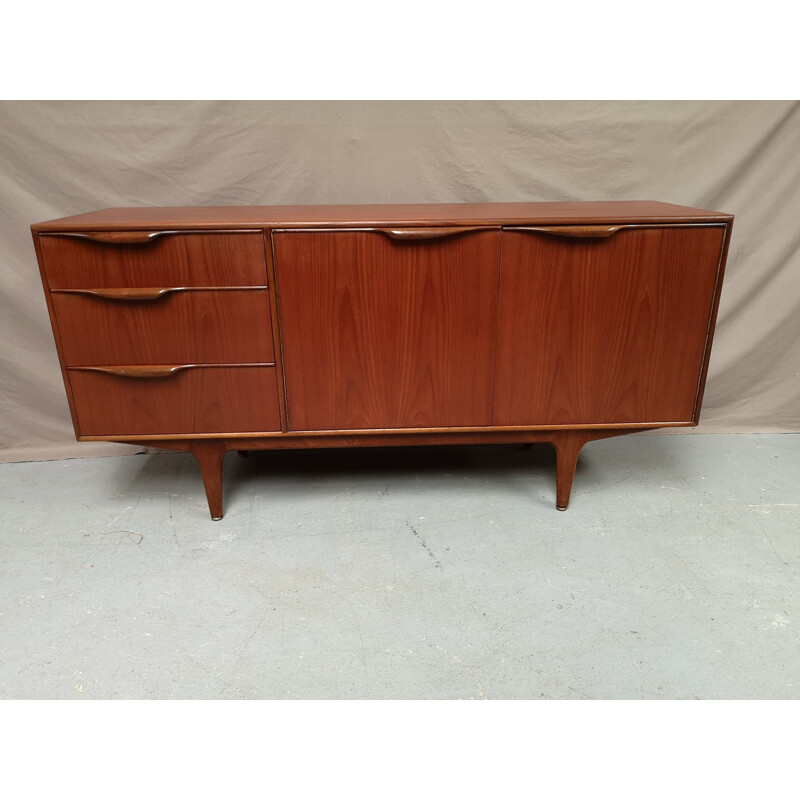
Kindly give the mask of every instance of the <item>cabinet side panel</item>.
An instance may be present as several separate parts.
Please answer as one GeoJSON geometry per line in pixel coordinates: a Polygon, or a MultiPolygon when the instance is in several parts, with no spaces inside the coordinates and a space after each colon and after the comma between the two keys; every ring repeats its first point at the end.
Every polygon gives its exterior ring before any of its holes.
{"type": "Polygon", "coordinates": [[[476,232],[441,240],[397,241],[377,232],[339,232],[273,232],[277,288],[290,430],[349,430],[476,426],[491,424],[494,337],[499,263],[500,231],[476,232]]]}
{"type": "Polygon", "coordinates": [[[78,418],[75,408],[74,398],[68,372],[66,368],[63,353],[62,341],[58,325],[47,275],[44,265],[44,257],[41,245],[42,237],[34,231],[32,235],[49,316],[60,365],[75,437],[79,439],[81,435],[78,418]]]}
{"type": "Polygon", "coordinates": [[[715,330],[722,286],[732,233],[733,219],[727,223],[720,258],[712,308],[702,368],[699,383],[693,418],[695,425],[699,422],[710,358],[711,348],[715,330]]]}
{"type": "Polygon", "coordinates": [[[606,239],[571,240],[539,233],[504,231],[494,421],[494,425],[597,424],[691,422],[700,378],[725,226],[674,226],[629,228],[606,239]]]}

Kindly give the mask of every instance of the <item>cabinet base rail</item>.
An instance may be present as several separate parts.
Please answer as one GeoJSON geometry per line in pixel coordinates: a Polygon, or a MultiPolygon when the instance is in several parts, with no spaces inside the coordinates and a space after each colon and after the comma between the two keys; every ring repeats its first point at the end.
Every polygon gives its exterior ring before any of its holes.
{"type": "Polygon", "coordinates": [[[255,450],[314,449],[361,446],[366,447],[517,443],[527,445],[543,442],[551,443],[556,453],[556,509],[564,512],[568,507],[579,454],[584,445],[592,441],[654,429],[637,427],[627,428],[616,427],[605,429],[559,430],[519,432],[504,431],[476,433],[405,434],[391,435],[292,436],[253,438],[218,438],[135,441],[130,444],[193,453],[200,467],[211,517],[214,522],[223,518],[222,467],[225,455],[232,450],[245,454],[255,450]]]}

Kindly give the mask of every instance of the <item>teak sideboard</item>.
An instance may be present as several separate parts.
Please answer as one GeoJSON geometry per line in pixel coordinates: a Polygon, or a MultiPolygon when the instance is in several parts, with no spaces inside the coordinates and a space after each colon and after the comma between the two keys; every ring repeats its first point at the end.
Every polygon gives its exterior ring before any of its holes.
{"type": "Polygon", "coordinates": [[[733,216],[653,201],[420,205],[147,208],[106,209],[31,226],[76,436],[81,441],[109,440],[192,452],[200,464],[212,519],[222,518],[221,463],[228,450],[439,444],[552,442],[556,452],[558,509],[567,508],[578,454],[587,441],[665,426],[694,426],[698,423],[733,216]]]}

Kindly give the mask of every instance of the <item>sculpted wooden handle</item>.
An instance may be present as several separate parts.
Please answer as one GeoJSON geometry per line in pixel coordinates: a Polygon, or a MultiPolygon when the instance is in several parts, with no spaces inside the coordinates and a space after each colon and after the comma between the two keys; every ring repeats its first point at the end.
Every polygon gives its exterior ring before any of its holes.
{"type": "Polygon", "coordinates": [[[157,365],[139,366],[135,365],[112,367],[100,367],[92,366],[71,368],[76,370],[98,372],[118,377],[151,379],[156,378],[167,378],[172,376],[183,370],[192,368],[197,365],[191,364],[185,365],[157,365]]]}
{"type": "Polygon", "coordinates": [[[104,244],[118,244],[122,245],[133,244],[146,244],[152,242],[160,237],[174,234],[177,231],[132,231],[111,231],[78,233],[66,232],[54,234],[55,235],[69,237],[104,244]]]}
{"type": "Polygon", "coordinates": [[[72,294],[113,301],[155,301],[166,297],[173,293],[192,292],[212,292],[216,293],[226,291],[262,291],[268,289],[267,285],[246,286],[225,286],[167,287],[108,288],[75,289],[71,288],[52,289],[51,294],[72,294]]]}
{"type": "Polygon", "coordinates": [[[166,297],[169,293],[184,291],[185,287],[161,288],[156,287],[152,288],[122,288],[100,289],[61,289],[53,290],[53,294],[74,294],[83,295],[105,300],[120,301],[154,301],[166,297]]]}
{"type": "Polygon", "coordinates": [[[509,227],[505,230],[509,230],[527,232],[538,232],[562,237],[575,238],[608,238],[620,230],[628,226],[622,225],[572,225],[568,226],[551,226],[519,227],[509,227]]]}
{"type": "Polygon", "coordinates": [[[401,240],[422,240],[439,239],[474,232],[489,230],[499,230],[499,226],[481,226],[477,227],[431,227],[409,228],[383,228],[377,229],[382,233],[394,239],[401,240]]]}

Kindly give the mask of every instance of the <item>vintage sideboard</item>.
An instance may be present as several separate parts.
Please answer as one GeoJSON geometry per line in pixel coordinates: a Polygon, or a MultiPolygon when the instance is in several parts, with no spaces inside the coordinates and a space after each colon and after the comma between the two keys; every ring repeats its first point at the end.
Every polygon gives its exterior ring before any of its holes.
{"type": "Polygon", "coordinates": [[[556,451],[558,509],[567,508],[578,454],[587,441],[665,426],[692,426],[698,423],[733,216],[658,202],[590,202],[408,205],[131,208],[109,209],[32,225],[32,232],[76,436],[81,441],[107,440],[190,452],[199,460],[212,519],[222,518],[221,464],[228,450],[551,441],[556,451]]]}

